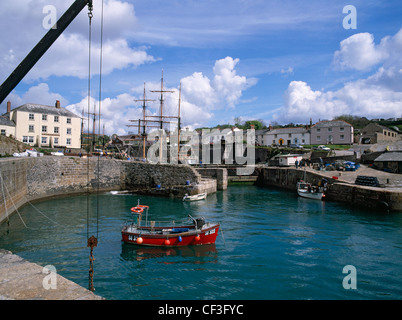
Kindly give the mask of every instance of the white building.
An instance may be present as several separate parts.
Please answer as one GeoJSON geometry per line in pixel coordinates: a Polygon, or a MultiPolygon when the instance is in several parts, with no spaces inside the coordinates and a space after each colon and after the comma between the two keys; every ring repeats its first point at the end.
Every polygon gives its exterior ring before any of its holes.
{"type": "Polygon", "coordinates": [[[15,131],[13,136],[18,140],[32,146],[45,147],[58,147],[78,149],[81,148],[81,121],[80,117],[60,106],[60,102],[57,100],[55,106],[50,106],[35,104],[25,104],[12,110],[9,102],[7,105],[7,113],[3,115],[15,124],[15,131]]]}
{"type": "Polygon", "coordinates": [[[301,161],[303,157],[302,155],[291,154],[287,155],[279,155],[275,157],[279,160],[279,166],[290,166],[295,165],[296,161],[300,162],[301,161]]]}
{"type": "Polygon", "coordinates": [[[298,127],[296,128],[280,128],[267,131],[264,133],[263,144],[267,146],[284,146],[292,144],[305,145],[310,145],[310,131],[303,127],[298,127]]]}

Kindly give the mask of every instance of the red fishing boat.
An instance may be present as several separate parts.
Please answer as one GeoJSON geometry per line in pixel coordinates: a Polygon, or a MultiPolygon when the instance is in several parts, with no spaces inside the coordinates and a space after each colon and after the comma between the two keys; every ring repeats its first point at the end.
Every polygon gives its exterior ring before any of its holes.
{"type": "Polygon", "coordinates": [[[137,221],[133,221],[125,224],[122,229],[122,242],[146,246],[161,246],[165,247],[178,246],[199,245],[214,244],[216,240],[220,226],[219,223],[207,223],[204,218],[194,218],[190,215],[187,216],[191,219],[187,223],[183,222],[178,224],[174,221],[166,222],[148,221],[148,213],[149,207],[145,205],[138,205],[130,210],[135,215],[137,215],[137,221]],[[142,216],[144,212],[146,217],[145,226],[141,225],[142,216]]]}

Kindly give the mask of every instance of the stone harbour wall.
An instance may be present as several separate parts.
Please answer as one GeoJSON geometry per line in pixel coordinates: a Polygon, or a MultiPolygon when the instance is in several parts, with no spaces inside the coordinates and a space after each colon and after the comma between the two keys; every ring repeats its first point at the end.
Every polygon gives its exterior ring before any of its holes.
{"type": "Polygon", "coordinates": [[[26,173],[28,169],[29,159],[15,159],[9,158],[0,160],[0,223],[5,220],[7,220],[9,215],[26,202],[27,188],[27,177],[26,173]]]}
{"type": "Polygon", "coordinates": [[[32,158],[27,173],[27,194],[30,199],[34,199],[69,193],[69,194],[80,193],[89,191],[92,192],[98,190],[98,181],[97,177],[99,176],[99,190],[110,190],[114,188],[119,189],[121,184],[121,161],[108,159],[102,159],[98,162],[96,158],[56,157],[50,157],[32,158]]]}
{"type": "Polygon", "coordinates": [[[201,176],[215,179],[217,183],[217,190],[226,190],[228,185],[228,174],[227,169],[223,168],[196,168],[197,172],[202,175],[201,176]]]}
{"type": "Polygon", "coordinates": [[[216,192],[216,181],[212,179],[204,179],[194,169],[187,165],[153,164],[102,158],[98,162],[98,158],[89,158],[46,156],[35,158],[12,158],[0,160],[0,223],[18,208],[30,201],[56,196],[76,194],[90,192],[118,190],[129,190],[159,195],[181,197],[186,193],[193,194],[201,192],[216,192]],[[159,184],[160,188],[153,192],[159,184]]]}
{"type": "Polygon", "coordinates": [[[124,177],[122,177],[125,184],[125,189],[131,189],[141,187],[147,188],[149,187],[153,188],[159,185],[161,187],[172,187],[180,185],[186,185],[186,183],[197,184],[201,181],[201,175],[197,173],[194,169],[189,166],[185,165],[159,164],[154,164],[138,162],[126,162],[124,165],[124,177]]]}
{"type": "Polygon", "coordinates": [[[326,193],[326,200],[340,202],[381,211],[382,212],[395,211],[402,212],[402,193],[400,189],[391,189],[375,187],[370,187],[338,182],[337,180],[319,174],[314,172],[306,172],[292,168],[270,167],[262,169],[257,183],[262,186],[272,186],[296,191],[296,185],[299,180],[304,180],[316,185],[325,177],[331,185],[326,193]]]}

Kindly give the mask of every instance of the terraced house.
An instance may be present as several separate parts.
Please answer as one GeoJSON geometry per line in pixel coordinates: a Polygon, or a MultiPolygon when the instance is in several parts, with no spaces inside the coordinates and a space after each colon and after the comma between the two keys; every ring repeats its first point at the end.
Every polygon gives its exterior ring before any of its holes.
{"type": "Polygon", "coordinates": [[[10,122],[15,124],[14,137],[18,140],[32,146],[45,147],[55,147],[77,149],[81,148],[81,121],[80,117],[60,106],[60,102],[57,100],[55,106],[51,106],[36,104],[25,104],[16,108],[11,111],[11,104],[7,103],[7,113],[2,116],[8,118],[10,122]]]}
{"type": "Polygon", "coordinates": [[[311,145],[330,144],[353,144],[354,130],[352,125],[342,120],[335,120],[329,121],[325,120],[317,123],[311,127],[311,145]]]}
{"type": "Polygon", "coordinates": [[[308,129],[304,127],[298,127],[294,128],[281,128],[269,130],[264,133],[263,138],[263,145],[270,146],[285,146],[293,144],[298,145],[310,144],[310,133],[308,129]]]}

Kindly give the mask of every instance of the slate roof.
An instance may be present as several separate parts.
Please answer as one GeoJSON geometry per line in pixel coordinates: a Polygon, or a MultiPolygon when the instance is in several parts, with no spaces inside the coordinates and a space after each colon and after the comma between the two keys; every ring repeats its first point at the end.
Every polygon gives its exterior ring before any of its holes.
{"type": "Polygon", "coordinates": [[[375,162],[378,161],[387,161],[402,162],[402,152],[394,152],[390,151],[392,152],[386,152],[382,154],[374,160],[375,162]]]}
{"type": "Polygon", "coordinates": [[[351,127],[352,125],[342,120],[335,120],[327,121],[329,120],[324,120],[315,124],[313,127],[323,128],[324,127],[351,127]]]}
{"type": "Polygon", "coordinates": [[[62,107],[58,108],[54,107],[56,106],[51,106],[36,104],[27,103],[12,110],[13,111],[22,111],[27,112],[44,114],[57,115],[62,116],[80,118],[77,115],[62,107]]]}
{"type": "Polygon", "coordinates": [[[260,130],[255,130],[255,134],[256,136],[259,135],[263,135],[267,132],[269,132],[269,129],[258,129],[260,130]]]}
{"type": "Polygon", "coordinates": [[[0,116],[0,125],[9,126],[15,127],[15,123],[14,122],[10,120],[8,116],[0,116]]]}
{"type": "Polygon", "coordinates": [[[282,128],[274,129],[270,131],[269,131],[265,134],[271,134],[269,135],[276,134],[287,134],[292,133],[290,134],[304,133],[308,133],[309,131],[304,127],[298,127],[294,128],[282,128]]]}

